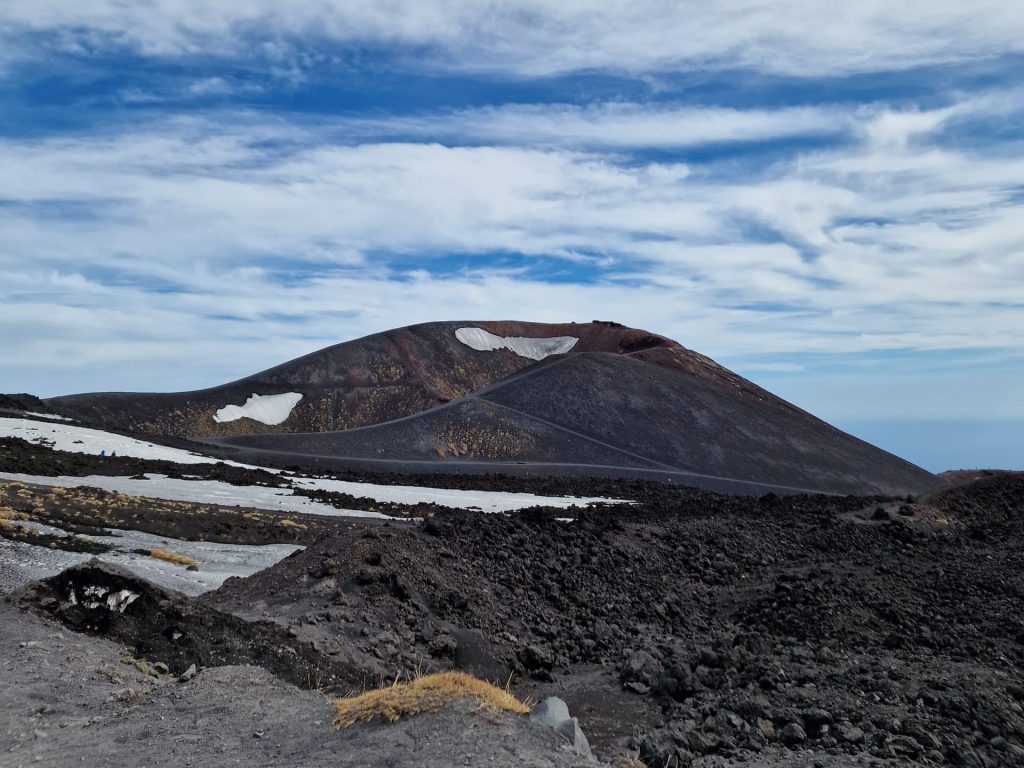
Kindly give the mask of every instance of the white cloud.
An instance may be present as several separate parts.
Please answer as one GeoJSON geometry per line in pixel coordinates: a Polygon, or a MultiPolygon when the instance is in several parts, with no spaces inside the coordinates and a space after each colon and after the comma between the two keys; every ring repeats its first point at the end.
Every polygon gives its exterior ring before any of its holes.
{"type": "MultiPolygon", "coordinates": [[[[167,389],[213,385],[346,338],[411,322],[512,316],[538,320],[613,319],[661,332],[712,356],[863,353],[971,349],[1021,356],[1024,280],[1020,151],[1011,142],[958,146],[941,139],[950,120],[985,120],[1020,96],[1002,98],[964,100],[935,111],[898,111],[879,106],[852,112],[805,114],[809,125],[835,120],[850,139],[834,148],[799,151],[767,168],[745,173],[734,164],[635,163],[602,140],[532,149],[517,128],[503,134],[504,118],[490,123],[494,146],[448,146],[436,143],[338,143],[335,127],[245,115],[171,120],[97,137],[0,141],[0,269],[0,327],[19,343],[6,349],[0,389],[34,389],[48,394],[112,386],[167,389]],[[526,254],[509,267],[494,267],[495,252],[526,254]],[[396,272],[394,259],[416,262],[418,273],[396,272]],[[562,265],[562,284],[550,284],[545,276],[562,265]],[[438,272],[431,254],[452,254],[438,272]],[[178,366],[184,353],[195,366],[178,366]]],[[[622,107],[569,113],[571,120],[610,119],[641,114],[653,142],[676,115],[622,107]]],[[[1012,381],[1000,384],[1007,412],[1024,416],[1024,396],[1013,400],[1012,381]]],[[[530,108],[538,124],[565,120],[566,108],[530,108]]],[[[740,125],[781,124],[773,114],[732,115],[740,125]]]]}
{"type": "Polygon", "coordinates": [[[670,149],[720,143],[759,141],[806,136],[826,136],[845,133],[855,127],[851,110],[823,107],[797,107],[772,110],[701,107],[657,106],[632,103],[605,103],[586,106],[514,104],[457,111],[450,113],[375,119],[361,118],[343,121],[347,135],[429,137],[437,140],[522,145],[603,148],[627,148],[650,147],[670,149]]]}
{"type": "Polygon", "coordinates": [[[1024,52],[1024,6],[1005,0],[931,0],[927,3],[895,3],[879,0],[839,5],[809,0],[721,0],[697,2],[561,0],[486,0],[294,0],[286,4],[269,0],[160,0],[128,4],[114,0],[7,0],[0,8],[0,25],[14,42],[25,31],[51,33],[62,48],[90,50],[101,44],[127,46],[149,55],[250,56],[259,51],[288,68],[317,56],[310,48],[320,42],[361,46],[402,46],[440,67],[530,75],[606,69],[635,73],[697,67],[750,67],[765,71],[814,76],[839,73],[875,71],[1024,52]]]}

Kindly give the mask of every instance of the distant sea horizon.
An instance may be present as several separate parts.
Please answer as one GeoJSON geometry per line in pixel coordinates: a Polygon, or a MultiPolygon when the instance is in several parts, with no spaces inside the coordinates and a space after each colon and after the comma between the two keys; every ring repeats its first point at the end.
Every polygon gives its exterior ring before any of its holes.
{"type": "Polygon", "coordinates": [[[834,426],[935,473],[951,470],[968,469],[983,469],[1024,470],[1024,419],[983,420],[929,419],[851,419],[832,420],[834,426]]]}

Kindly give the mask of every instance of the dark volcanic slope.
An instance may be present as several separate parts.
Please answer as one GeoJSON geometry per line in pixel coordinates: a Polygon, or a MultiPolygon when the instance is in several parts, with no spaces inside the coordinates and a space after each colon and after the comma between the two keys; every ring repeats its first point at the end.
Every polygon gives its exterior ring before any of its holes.
{"type": "Polygon", "coordinates": [[[934,487],[935,477],[919,468],[836,429],[712,363],[688,366],[691,359],[665,348],[666,364],[652,364],[635,356],[587,352],[553,359],[455,402],[412,417],[362,429],[331,433],[257,436],[219,441],[230,445],[284,453],[343,457],[457,462],[478,461],[549,464],[578,463],[679,471],[699,476],[838,493],[908,494],[934,487]]]}
{"type": "Polygon", "coordinates": [[[859,493],[907,494],[929,490],[938,484],[931,474],[837,430],[700,355],[664,337],[610,323],[560,324],[464,321],[412,326],[337,345],[231,384],[196,392],[172,394],[105,393],[58,397],[46,402],[61,413],[106,427],[179,437],[202,437],[236,448],[274,453],[277,460],[289,463],[289,457],[328,457],[333,464],[385,462],[385,468],[398,469],[415,461],[454,472],[487,463],[525,465],[535,472],[576,471],[667,473],[712,488],[762,493],[769,489],[859,493]],[[567,353],[537,361],[508,349],[480,350],[458,340],[458,328],[478,328],[503,338],[575,337],[577,341],[567,353]],[[297,392],[303,397],[282,424],[272,426],[247,418],[220,424],[213,417],[223,406],[244,404],[251,394],[276,395],[297,392]]]}
{"type": "Polygon", "coordinates": [[[580,355],[485,396],[495,404],[618,446],[631,453],[656,458],[662,463],[693,472],[810,489],[854,493],[907,493],[931,486],[933,479],[929,473],[839,430],[742,379],[719,368],[707,376],[680,366],[644,365],[631,358],[595,353],[580,355]],[[573,396],[545,396],[560,392],[573,396]]]}
{"type": "Polygon", "coordinates": [[[364,426],[414,414],[478,390],[534,363],[506,349],[482,353],[458,341],[454,333],[461,327],[480,327],[498,336],[541,338],[571,336],[579,338],[571,353],[597,351],[624,354],[661,345],[698,358],[664,337],[610,323],[548,324],[507,321],[484,322],[466,321],[430,323],[401,328],[332,346],[249,377],[222,386],[186,393],[93,393],[58,397],[45,401],[62,414],[111,428],[180,437],[331,431],[364,426]],[[297,391],[304,396],[284,423],[273,427],[247,418],[225,423],[215,422],[214,414],[226,405],[243,405],[251,394],[272,395],[297,391]]]}

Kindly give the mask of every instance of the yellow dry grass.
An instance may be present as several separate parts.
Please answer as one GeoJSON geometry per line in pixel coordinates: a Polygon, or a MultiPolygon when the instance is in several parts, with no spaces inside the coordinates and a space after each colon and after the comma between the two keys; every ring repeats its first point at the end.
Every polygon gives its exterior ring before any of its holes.
{"type": "Polygon", "coordinates": [[[12,508],[5,505],[0,507],[0,527],[9,532],[16,529],[16,527],[13,521],[24,518],[24,515],[12,508]]]}
{"type": "Polygon", "coordinates": [[[172,552],[168,550],[158,548],[149,551],[150,557],[152,557],[183,566],[198,565],[198,561],[189,557],[172,552]]]}
{"type": "Polygon", "coordinates": [[[475,700],[482,709],[493,711],[507,711],[523,715],[530,711],[529,707],[510,693],[487,682],[460,672],[444,672],[418,677],[408,682],[396,682],[388,687],[366,692],[360,695],[334,700],[335,716],[333,723],[338,728],[379,719],[395,722],[402,718],[428,712],[436,712],[460,700],[469,698],[475,700]]]}

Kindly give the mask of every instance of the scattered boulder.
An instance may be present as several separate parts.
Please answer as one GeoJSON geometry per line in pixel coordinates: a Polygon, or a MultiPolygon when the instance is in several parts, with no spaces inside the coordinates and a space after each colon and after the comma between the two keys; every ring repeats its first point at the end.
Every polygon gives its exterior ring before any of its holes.
{"type": "Polygon", "coordinates": [[[631,684],[638,684],[643,687],[643,693],[658,682],[661,676],[661,665],[651,654],[644,650],[627,651],[620,667],[620,680],[624,686],[631,684]]]}
{"type": "Polygon", "coordinates": [[[788,746],[794,746],[802,744],[807,740],[807,734],[802,726],[795,722],[789,722],[782,730],[780,735],[782,742],[788,746]]]}
{"type": "Polygon", "coordinates": [[[446,634],[440,634],[431,639],[428,645],[428,648],[431,654],[436,657],[453,657],[459,645],[453,636],[446,634]]]}
{"type": "Polygon", "coordinates": [[[813,708],[802,711],[802,716],[805,726],[813,731],[817,731],[823,726],[831,725],[833,721],[831,713],[824,709],[818,708],[813,708]]]}
{"type": "Polygon", "coordinates": [[[924,747],[913,737],[902,735],[887,737],[885,744],[889,751],[896,756],[901,757],[905,757],[916,758],[924,752],[924,747]]]}
{"type": "Polygon", "coordinates": [[[553,663],[551,656],[546,650],[535,644],[531,644],[522,649],[518,655],[519,661],[531,676],[539,680],[550,680],[553,663]]]}
{"type": "Polygon", "coordinates": [[[593,755],[587,739],[580,727],[577,718],[571,717],[566,703],[558,697],[549,697],[537,705],[530,714],[530,720],[537,724],[554,730],[566,739],[573,750],[582,757],[592,759],[593,755]]]}
{"type": "Polygon", "coordinates": [[[694,676],[688,664],[677,660],[669,663],[663,668],[656,687],[659,693],[678,701],[682,701],[698,692],[701,686],[694,676]]]}
{"type": "Polygon", "coordinates": [[[862,744],[865,740],[866,735],[863,730],[848,723],[838,725],[837,731],[839,738],[845,742],[854,745],[862,744]]]}

